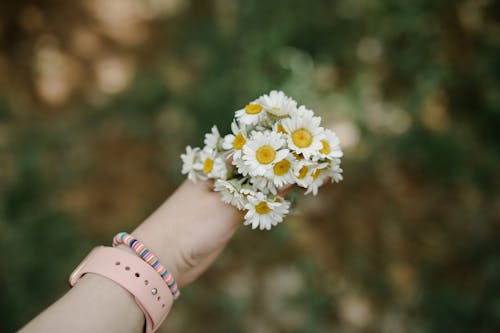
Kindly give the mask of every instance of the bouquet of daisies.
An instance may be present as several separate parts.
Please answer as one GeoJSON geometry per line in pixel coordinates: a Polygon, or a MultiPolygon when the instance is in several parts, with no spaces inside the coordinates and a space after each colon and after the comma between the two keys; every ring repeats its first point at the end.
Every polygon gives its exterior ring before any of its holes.
{"type": "Polygon", "coordinates": [[[272,91],[248,104],[241,110],[236,111],[235,118],[231,125],[232,133],[222,137],[215,125],[205,137],[203,149],[186,147],[186,153],[181,155],[183,163],[182,173],[194,182],[198,179],[214,179],[214,190],[220,192],[222,201],[246,211],[244,224],[268,230],[282,221],[290,209],[290,202],[279,195],[280,189],[295,185],[306,189],[305,194],[317,194],[318,188],[327,182],[338,182],[342,179],[341,158],[343,154],[340,148],[339,140],[333,131],[320,127],[321,119],[303,105],[297,108],[297,102],[280,91],[272,91]]]}

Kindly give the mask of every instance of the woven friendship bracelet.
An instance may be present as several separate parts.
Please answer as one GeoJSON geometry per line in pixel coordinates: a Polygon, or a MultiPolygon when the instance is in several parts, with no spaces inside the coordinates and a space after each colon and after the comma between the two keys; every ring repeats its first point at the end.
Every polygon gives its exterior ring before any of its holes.
{"type": "Polygon", "coordinates": [[[166,283],[170,290],[172,294],[174,299],[176,299],[180,296],[180,292],[178,288],[177,284],[174,278],[160,262],[157,256],[150,251],[144,244],[129,234],[125,232],[120,232],[114,236],[113,241],[113,246],[117,247],[116,246],[120,244],[123,244],[128,246],[142,259],[157,271],[166,283]]]}

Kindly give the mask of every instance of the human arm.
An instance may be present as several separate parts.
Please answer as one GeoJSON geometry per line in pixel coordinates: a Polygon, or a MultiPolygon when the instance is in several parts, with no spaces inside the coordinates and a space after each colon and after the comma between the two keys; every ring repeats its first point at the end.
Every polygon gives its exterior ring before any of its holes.
{"type": "MultiPolygon", "coordinates": [[[[142,242],[156,254],[174,277],[181,288],[195,280],[216,259],[238,227],[243,216],[233,207],[225,204],[221,201],[218,193],[212,192],[206,182],[193,183],[186,181],[149,217],[130,233],[142,242]]],[[[84,276],[71,290],[27,324],[20,332],[26,333],[38,332],[143,332],[144,316],[129,293],[114,282],[98,275],[90,273],[84,276]]],[[[127,247],[120,245],[124,250],[129,251],[127,247]]]]}

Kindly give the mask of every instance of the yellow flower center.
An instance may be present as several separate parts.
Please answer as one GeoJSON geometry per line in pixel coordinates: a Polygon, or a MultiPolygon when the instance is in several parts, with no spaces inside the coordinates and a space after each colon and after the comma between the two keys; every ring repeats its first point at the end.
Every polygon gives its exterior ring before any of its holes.
{"type": "Polygon", "coordinates": [[[274,169],[274,174],[280,176],[281,176],[287,173],[290,168],[291,164],[289,160],[285,159],[277,163],[276,164],[273,169],[274,169]]]}
{"type": "Polygon", "coordinates": [[[255,206],[255,211],[259,214],[266,214],[271,211],[271,210],[265,201],[261,201],[258,205],[255,206]]]}
{"type": "Polygon", "coordinates": [[[307,130],[302,128],[293,132],[292,136],[292,140],[295,145],[300,148],[304,148],[310,146],[312,142],[312,137],[311,133],[307,130]]]}
{"type": "Polygon", "coordinates": [[[241,133],[238,133],[235,137],[233,143],[233,148],[236,150],[241,150],[245,143],[246,143],[246,139],[244,137],[241,133]]]}
{"type": "Polygon", "coordinates": [[[212,171],[214,162],[212,159],[208,158],[204,161],[203,170],[205,174],[209,174],[212,171]]]}
{"type": "Polygon", "coordinates": [[[263,107],[258,104],[248,104],[245,108],[246,113],[249,114],[257,114],[261,112],[263,107]]]}
{"type": "Polygon", "coordinates": [[[299,171],[299,174],[297,178],[302,179],[306,176],[308,171],[308,167],[307,166],[303,166],[299,171]]]}
{"type": "Polygon", "coordinates": [[[277,126],[277,132],[284,134],[288,134],[288,133],[282,125],[280,122],[277,126]]]}
{"type": "Polygon", "coordinates": [[[259,148],[256,152],[256,158],[259,163],[264,164],[268,164],[274,161],[276,154],[275,150],[270,146],[268,145],[264,145],[259,148]]]}
{"type": "Polygon", "coordinates": [[[310,175],[312,176],[314,180],[318,178],[322,170],[323,169],[317,169],[310,175]]]}
{"type": "Polygon", "coordinates": [[[319,152],[326,155],[330,153],[331,151],[330,145],[329,145],[328,141],[324,140],[321,140],[321,142],[323,146],[321,150],[319,152]]]}

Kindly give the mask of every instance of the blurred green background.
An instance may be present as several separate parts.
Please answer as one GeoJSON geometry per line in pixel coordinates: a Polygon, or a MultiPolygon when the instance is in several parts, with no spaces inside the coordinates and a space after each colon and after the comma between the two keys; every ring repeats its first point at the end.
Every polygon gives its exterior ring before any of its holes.
{"type": "Polygon", "coordinates": [[[322,116],[324,125],[338,132],[344,151],[345,182],[321,189],[319,197],[298,199],[294,214],[269,233],[242,227],[216,264],[185,292],[159,332],[500,332],[500,2],[491,0],[437,0],[239,1],[137,0],[5,1],[0,2],[0,332],[14,332],[68,290],[67,276],[94,245],[109,244],[115,232],[133,229],[181,183],[179,156],[187,144],[201,146],[203,135],[214,123],[226,134],[234,111],[270,89],[281,89],[322,116]]]}

